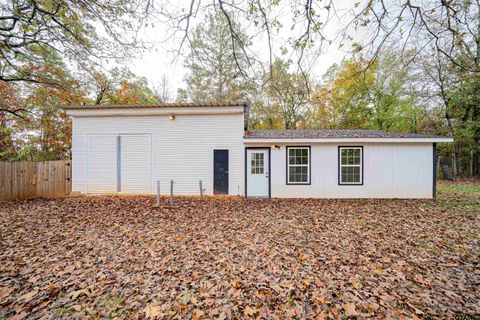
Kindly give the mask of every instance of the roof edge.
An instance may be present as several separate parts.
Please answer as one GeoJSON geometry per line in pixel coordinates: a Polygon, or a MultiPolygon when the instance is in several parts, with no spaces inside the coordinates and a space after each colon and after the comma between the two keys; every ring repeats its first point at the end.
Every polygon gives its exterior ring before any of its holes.
{"type": "Polygon", "coordinates": [[[92,110],[115,109],[122,109],[145,108],[157,108],[196,107],[194,108],[201,107],[245,107],[249,105],[249,101],[236,101],[238,102],[231,101],[233,102],[213,103],[194,103],[190,102],[182,103],[163,103],[141,104],[104,104],[96,105],[92,104],[84,105],[72,105],[63,107],[63,109],[68,110],[92,110]]]}
{"type": "Polygon", "coordinates": [[[390,138],[386,137],[380,138],[378,137],[374,138],[354,137],[332,138],[248,138],[244,137],[242,141],[246,144],[260,144],[283,143],[290,143],[294,144],[305,143],[450,143],[454,142],[454,139],[449,137],[422,137],[390,138]]]}

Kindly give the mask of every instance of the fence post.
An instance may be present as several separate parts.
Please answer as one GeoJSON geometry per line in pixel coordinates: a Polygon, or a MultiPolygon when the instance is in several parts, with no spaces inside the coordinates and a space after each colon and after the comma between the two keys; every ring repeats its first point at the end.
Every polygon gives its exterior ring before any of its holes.
{"type": "Polygon", "coordinates": [[[156,205],[157,207],[160,206],[160,182],[161,181],[157,180],[157,192],[156,205]]]}
{"type": "Polygon", "coordinates": [[[203,189],[202,180],[199,180],[200,195],[201,198],[203,198],[203,189]]]}
{"type": "Polygon", "coordinates": [[[173,205],[173,186],[174,182],[172,179],[170,182],[170,206],[172,209],[173,205]]]}
{"type": "Polygon", "coordinates": [[[14,167],[14,163],[12,162],[10,162],[10,189],[12,193],[12,199],[15,199],[16,195],[16,190],[14,190],[14,182],[15,176],[14,167]]]}

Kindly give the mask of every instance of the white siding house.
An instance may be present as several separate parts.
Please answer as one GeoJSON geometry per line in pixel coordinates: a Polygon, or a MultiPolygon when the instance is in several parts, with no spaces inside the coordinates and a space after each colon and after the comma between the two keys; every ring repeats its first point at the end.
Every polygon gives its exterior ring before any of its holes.
{"type": "MultiPolygon", "coordinates": [[[[81,107],[67,109],[73,120],[72,183],[72,191],[83,193],[101,193],[142,194],[155,193],[157,180],[161,182],[161,193],[169,193],[170,180],[174,181],[174,194],[198,194],[200,179],[207,194],[213,194],[214,164],[214,150],[228,150],[228,168],[243,168],[244,164],[243,134],[244,130],[244,105],[235,105],[200,107],[189,106],[167,107],[95,108],[85,109],[81,107]]],[[[243,194],[243,170],[228,170],[227,193],[231,195],[243,194]]]]}
{"type": "Polygon", "coordinates": [[[248,103],[229,103],[225,104],[183,104],[74,106],[67,110],[73,121],[72,149],[73,175],[72,192],[98,194],[155,194],[158,180],[162,194],[169,193],[170,181],[174,180],[174,194],[196,195],[200,193],[199,183],[201,179],[205,194],[247,195],[255,197],[328,198],[435,198],[435,144],[439,142],[452,142],[452,138],[363,130],[310,130],[248,131],[248,103]]]}
{"type": "MultiPolygon", "coordinates": [[[[310,158],[311,163],[306,165],[307,173],[310,177],[306,183],[288,183],[286,152],[287,146],[291,148],[298,145],[294,142],[287,144],[282,143],[271,149],[271,161],[272,165],[270,170],[271,182],[271,196],[283,198],[382,198],[433,198],[433,150],[432,143],[373,143],[355,144],[349,143],[348,146],[363,148],[363,165],[361,159],[359,164],[360,178],[360,183],[341,184],[339,176],[339,167],[338,160],[339,146],[344,146],[344,143],[312,143],[308,144],[311,153],[310,158]]],[[[307,146],[303,142],[301,146],[307,146]]]]}

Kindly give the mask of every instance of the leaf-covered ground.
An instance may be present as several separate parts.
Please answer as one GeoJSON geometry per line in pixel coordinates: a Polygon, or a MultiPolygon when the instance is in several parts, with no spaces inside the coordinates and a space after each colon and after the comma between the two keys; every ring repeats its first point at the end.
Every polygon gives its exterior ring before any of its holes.
{"type": "Polygon", "coordinates": [[[174,210],[152,208],[154,197],[84,197],[59,200],[33,200],[0,204],[0,319],[45,318],[198,318],[345,318],[473,318],[480,317],[479,219],[480,205],[480,186],[474,183],[463,188],[455,184],[440,184],[438,201],[425,200],[249,200],[238,198],[178,198],[174,210]]]}

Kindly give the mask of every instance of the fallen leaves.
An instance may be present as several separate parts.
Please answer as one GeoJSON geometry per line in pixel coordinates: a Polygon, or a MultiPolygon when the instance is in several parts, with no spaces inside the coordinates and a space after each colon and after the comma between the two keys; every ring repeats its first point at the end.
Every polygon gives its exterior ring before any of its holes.
{"type": "Polygon", "coordinates": [[[352,276],[352,277],[349,278],[349,283],[353,285],[352,286],[356,289],[359,289],[361,285],[360,280],[359,282],[356,278],[352,276]]]}
{"type": "Polygon", "coordinates": [[[360,315],[360,312],[357,311],[354,303],[346,303],[348,304],[344,304],[343,307],[345,314],[348,317],[356,317],[360,315]]]}
{"type": "Polygon", "coordinates": [[[90,292],[88,288],[86,289],[82,289],[74,291],[68,294],[69,297],[73,300],[77,299],[78,298],[83,295],[87,296],[91,293],[90,292]]]}
{"type": "Polygon", "coordinates": [[[8,319],[11,320],[21,320],[26,318],[27,316],[28,318],[29,313],[25,311],[23,311],[21,312],[16,314],[10,318],[8,319]]]}
{"type": "Polygon", "coordinates": [[[22,295],[17,299],[26,303],[30,302],[39,292],[40,291],[35,289],[25,294],[22,295]]]}
{"type": "Polygon", "coordinates": [[[161,313],[161,309],[159,305],[157,304],[149,304],[144,308],[145,316],[148,318],[153,318],[158,317],[161,313]]]}
{"type": "Polygon", "coordinates": [[[14,290],[14,288],[10,287],[4,287],[0,288],[0,299],[2,299],[9,296],[14,290]]]}
{"type": "Polygon", "coordinates": [[[0,318],[90,318],[153,319],[310,318],[327,319],[350,318],[454,318],[460,315],[469,315],[474,318],[480,315],[478,283],[480,276],[478,272],[478,203],[458,203],[447,195],[440,195],[438,201],[372,200],[337,200],[287,199],[255,200],[236,198],[177,198],[175,210],[153,209],[154,197],[84,197],[61,200],[33,200],[0,204],[0,318]]]}
{"type": "Polygon", "coordinates": [[[248,306],[246,306],[244,310],[244,316],[247,317],[251,317],[255,316],[258,312],[258,310],[256,308],[248,306]]]}

